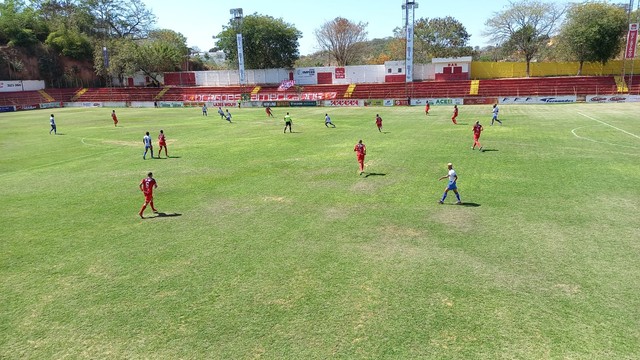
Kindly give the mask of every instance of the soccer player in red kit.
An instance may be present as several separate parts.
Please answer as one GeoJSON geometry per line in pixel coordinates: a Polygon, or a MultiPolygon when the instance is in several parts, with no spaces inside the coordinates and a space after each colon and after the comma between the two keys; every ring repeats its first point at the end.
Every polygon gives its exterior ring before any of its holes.
{"type": "Polygon", "coordinates": [[[272,111],[270,107],[266,107],[265,112],[266,110],[267,117],[274,117],[272,113],[272,111]]]}
{"type": "Polygon", "coordinates": [[[163,132],[163,130],[160,130],[160,132],[158,136],[159,146],[158,154],[158,158],[160,158],[160,155],[163,148],[164,148],[166,157],[169,158],[167,151],[166,138],[163,132]]]}
{"type": "Polygon", "coordinates": [[[430,110],[430,104],[427,100],[427,102],[425,106],[425,115],[428,115],[430,110]]]}
{"type": "Polygon", "coordinates": [[[355,151],[357,156],[357,160],[359,164],[359,173],[361,176],[364,172],[364,161],[366,153],[366,148],[365,144],[363,144],[362,140],[358,140],[360,141],[355,145],[354,150],[355,151]]]}
{"type": "Polygon", "coordinates": [[[113,120],[114,124],[114,126],[117,126],[118,122],[117,116],[116,115],[115,110],[112,110],[112,112],[111,116],[113,120]]]}
{"type": "Polygon", "coordinates": [[[145,201],[139,213],[139,216],[144,219],[143,213],[149,203],[154,213],[158,212],[153,203],[153,189],[157,187],[157,183],[153,176],[152,172],[149,172],[146,178],[142,179],[139,185],[140,190],[144,193],[145,201]]]}
{"type": "Polygon", "coordinates": [[[479,145],[479,150],[483,151],[482,150],[482,146],[479,141],[479,138],[483,129],[482,125],[477,120],[475,124],[473,127],[473,134],[474,142],[472,148],[472,150],[474,150],[477,144],[478,147],[479,145]]]}
{"type": "Polygon", "coordinates": [[[376,114],[376,118],[375,120],[377,127],[379,131],[380,132],[381,132],[382,126],[382,118],[378,115],[380,114],[376,114]]]}
{"type": "Polygon", "coordinates": [[[458,124],[457,123],[456,119],[458,115],[458,110],[457,105],[454,105],[454,109],[453,114],[451,119],[454,124],[458,124]]]}

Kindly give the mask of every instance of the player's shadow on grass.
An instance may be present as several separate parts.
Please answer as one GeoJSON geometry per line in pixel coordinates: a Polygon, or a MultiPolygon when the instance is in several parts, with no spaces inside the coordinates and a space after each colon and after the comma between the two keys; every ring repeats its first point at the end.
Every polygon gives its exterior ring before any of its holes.
{"type": "Polygon", "coordinates": [[[160,159],[164,160],[168,159],[181,158],[180,156],[170,156],[166,157],[154,157],[155,160],[160,159]]]}
{"type": "Polygon", "coordinates": [[[171,217],[182,216],[182,214],[176,213],[154,213],[155,216],[149,216],[142,218],[145,220],[150,219],[154,219],[167,217],[171,217]]]}
{"type": "Polygon", "coordinates": [[[174,217],[182,216],[182,214],[178,213],[171,213],[159,212],[155,214],[157,216],[150,217],[150,219],[157,218],[174,217]]]}
{"type": "Polygon", "coordinates": [[[497,149],[485,149],[481,150],[481,152],[489,152],[500,151],[497,149]]]}
{"type": "Polygon", "coordinates": [[[63,136],[67,134],[63,133],[56,133],[53,135],[56,135],[63,136]]]}
{"type": "Polygon", "coordinates": [[[460,206],[469,207],[477,207],[481,206],[480,204],[472,202],[464,202],[460,204],[452,203],[445,203],[441,205],[444,205],[460,206]]]}
{"type": "Polygon", "coordinates": [[[468,123],[460,122],[459,122],[455,125],[468,125],[468,123]]]}
{"type": "Polygon", "coordinates": [[[366,173],[365,178],[371,176],[386,176],[386,173],[366,173]]]}

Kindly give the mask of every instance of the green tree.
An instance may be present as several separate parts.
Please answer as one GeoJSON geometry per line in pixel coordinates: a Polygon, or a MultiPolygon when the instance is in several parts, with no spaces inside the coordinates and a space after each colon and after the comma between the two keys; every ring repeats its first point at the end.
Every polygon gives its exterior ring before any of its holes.
{"type": "Polygon", "coordinates": [[[225,53],[226,58],[229,63],[237,63],[238,59],[236,34],[241,33],[243,41],[244,62],[247,69],[291,68],[299,57],[298,40],[302,35],[294,26],[285,22],[281,19],[276,19],[270,16],[253,14],[243,18],[240,25],[231,20],[228,25],[223,27],[223,31],[215,36],[218,40],[217,47],[225,53]]]}
{"type": "Polygon", "coordinates": [[[156,21],[155,15],[149,10],[141,0],[89,0],[85,2],[90,13],[95,19],[95,28],[100,38],[124,38],[141,39],[146,38],[156,21]]]}
{"type": "Polygon", "coordinates": [[[367,33],[366,28],[368,24],[360,22],[356,24],[342,17],[338,17],[333,20],[327,22],[315,31],[316,38],[321,49],[330,53],[335,60],[337,66],[344,66],[353,64],[355,60],[362,57],[366,49],[363,43],[367,37],[367,33]]]}
{"type": "Polygon", "coordinates": [[[468,56],[472,55],[473,49],[468,44],[470,36],[465,27],[459,21],[452,17],[448,16],[443,18],[421,18],[415,23],[414,30],[414,48],[416,58],[425,61],[435,57],[449,57],[468,56]]]}
{"type": "Polygon", "coordinates": [[[105,66],[105,60],[103,50],[103,46],[97,45],[94,48],[94,67],[97,74],[105,79],[117,78],[122,84],[125,76],[132,76],[137,70],[137,57],[138,47],[132,39],[122,38],[118,39],[112,39],[105,42],[104,47],[107,51],[108,62],[108,66],[105,66]]]}
{"type": "Polygon", "coordinates": [[[511,48],[525,59],[527,76],[530,76],[530,63],[542,47],[546,46],[551,36],[555,34],[561,18],[566,11],[566,7],[560,6],[554,3],[546,3],[536,0],[521,0],[517,2],[511,2],[509,7],[500,12],[495,12],[491,18],[485,22],[485,34],[493,42],[506,44],[505,48],[511,48]]]}
{"type": "Polygon", "coordinates": [[[623,7],[605,2],[588,2],[590,3],[574,4],[570,7],[565,21],[561,29],[559,39],[559,47],[566,57],[579,62],[578,76],[581,74],[584,62],[599,62],[603,64],[612,59],[621,51],[626,34],[627,24],[627,16],[623,7]]]}
{"type": "Polygon", "coordinates": [[[91,14],[86,2],[77,0],[31,0],[34,7],[36,9],[41,20],[47,23],[52,31],[62,31],[70,29],[89,37],[93,37],[97,34],[96,29],[96,20],[91,14]]]}
{"type": "Polygon", "coordinates": [[[529,65],[535,55],[536,55],[540,52],[540,48],[546,45],[549,40],[549,36],[537,32],[533,25],[527,24],[515,31],[503,45],[504,50],[511,53],[517,53],[524,57],[527,64],[527,74],[529,77],[529,65]]]}
{"type": "Polygon", "coordinates": [[[136,68],[153,79],[154,83],[159,84],[158,75],[164,72],[168,72],[180,70],[180,65],[188,60],[189,50],[186,44],[186,39],[183,35],[172,30],[164,29],[150,31],[148,38],[139,42],[138,50],[136,54],[136,68]]]}
{"type": "Polygon", "coordinates": [[[33,48],[33,46],[46,38],[48,34],[48,26],[42,21],[40,21],[34,8],[27,5],[21,0],[8,0],[0,3],[0,45],[18,46],[28,48],[33,48]]]}
{"type": "Polygon", "coordinates": [[[64,29],[50,33],[45,43],[53,48],[52,49],[65,56],[80,60],[91,59],[92,53],[93,52],[91,40],[88,36],[76,30],[68,29],[64,29]]]}

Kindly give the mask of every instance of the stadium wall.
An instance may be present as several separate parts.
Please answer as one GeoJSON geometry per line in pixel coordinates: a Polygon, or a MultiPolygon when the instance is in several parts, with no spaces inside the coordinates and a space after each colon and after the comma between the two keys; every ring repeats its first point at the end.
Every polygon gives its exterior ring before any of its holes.
{"type": "Polygon", "coordinates": [[[0,92],[10,92],[33,91],[45,89],[45,84],[44,80],[0,80],[0,92]]]}
{"type": "MultiPolygon", "coordinates": [[[[340,67],[311,67],[291,69],[278,69],[246,70],[245,75],[247,84],[256,85],[279,85],[282,81],[293,79],[296,85],[319,85],[319,79],[337,85],[357,83],[384,83],[386,74],[384,65],[359,65],[340,67]]],[[[195,72],[195,86],[239,86],[239,75],[237,70],[220,70],[218,71],[201,71],[195,72]]],[[[414,69],[414,79],[418,81],[435,79],[435,68],[433,64],[415,64],[414,69]]],[[[193,85],[183,80],[179,75],[185,73],[165,73],[166,85],[177,85],[186,86],[193,85]]]]}
{"type": "MultiPolygon", "coordinates": [[[[239,84],[239,74],[237,70],[221,70],[219,71],[201,71],[195,72],[195,82],[197,86],[234,86],[239,84]]],[[[288,80],[290,77],[293,70],[281,69],[260,69],[256,70],[245,70],[245,79],[248,84],[279,84],[284,80],[288,80]]]]}
{"type": "MultiPolygon", "coordinates": [[[[471,67],[471,78],[477,80],[503,78],[513,78],[526,77],[526,62],[472,62],[471,67]]],[[[530,77],[537,77],[564,76],[576,76],[580,65],[578,62],[564,62],[540,63],[532,62],[530,65],[530,77]]],[[[622,75],[623,60],[610,61],[603,65],[600,63],[584,63],[581,76],[622,75]]],[[[640,74],[640,60],[637,59],[633,61],[629,60],[625,62],[625,74],[640,74]]]]}

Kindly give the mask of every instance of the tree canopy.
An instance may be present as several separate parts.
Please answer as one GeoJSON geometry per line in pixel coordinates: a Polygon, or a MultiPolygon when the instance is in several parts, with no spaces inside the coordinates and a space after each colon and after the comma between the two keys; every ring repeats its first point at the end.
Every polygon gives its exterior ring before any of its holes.
{"type": "Polygon", "coordinates": [[[573,4],[568,11],[566,20],[562,27],[559,38],[560,42],[560,47],[566,58],[580,62],[578,74],[581,74],[582,67],[584,62],[598,62],[605,63],[616,56],[622,48],[627,25],[627,17],[623,8],[619,6],[603,2],[591,2],[582,4],[573,4]]]}
{"type": "Polygon", "coordinates": [[[505,48],[510,49],[522,55],[526,62],[526,71],[528,76],[530,75],[529,66],[531,61],[539,51],[556,32],[566,8],[555,3],[546,3],[536,0],[522,0],[511,3],[509,7],[502,11],[494,13],[492,17],[485,22],[485,33],[493,42],[506,44],[505,48]]]}
{"type": "Polygon", "coordinates": [[[362,56],[365,49],[363,42],[367,37],[367,33],[366,28],[368,24],[360,22],[356,24],[342,17],[338,17],[333,20],[327,22],[320,28],[315,31],[316,38],[321,49],[329,52],[336,61],[336,65],[341,66],[352,65],[357,58],[362,56]]]}
{"type": "MultiPolygon", "coordinates": [[[[470,36],[463,24],[451,16],[441,18],[421,18],[417,20],[414,26],[414,44],[415,60],[419,62],[428,62],[433,58],[446,57],[470,56],[473,52],[472,47],[468,45],[470,36]]],[[[404,28],[396,28],[394,32],[399,39],[403,39],[405,35],[404,28]]]]}
{"type": "Polygon", "coordinates": [[[299,57],[298,39],[302,37],[301,32],[292,25],[285,22],[284,20],[262,15],[256,13],[243,18],[240,24],[236,24],[233,19],[224,27],[223,31],[216,35],[218,41],[216,46],[225,53],[228,62],[236,64],[238,60],[237,41],[237,34],[241,33],[242,37],[245,68],[250,69],[285,68],[291,68],[299,57]]]}

